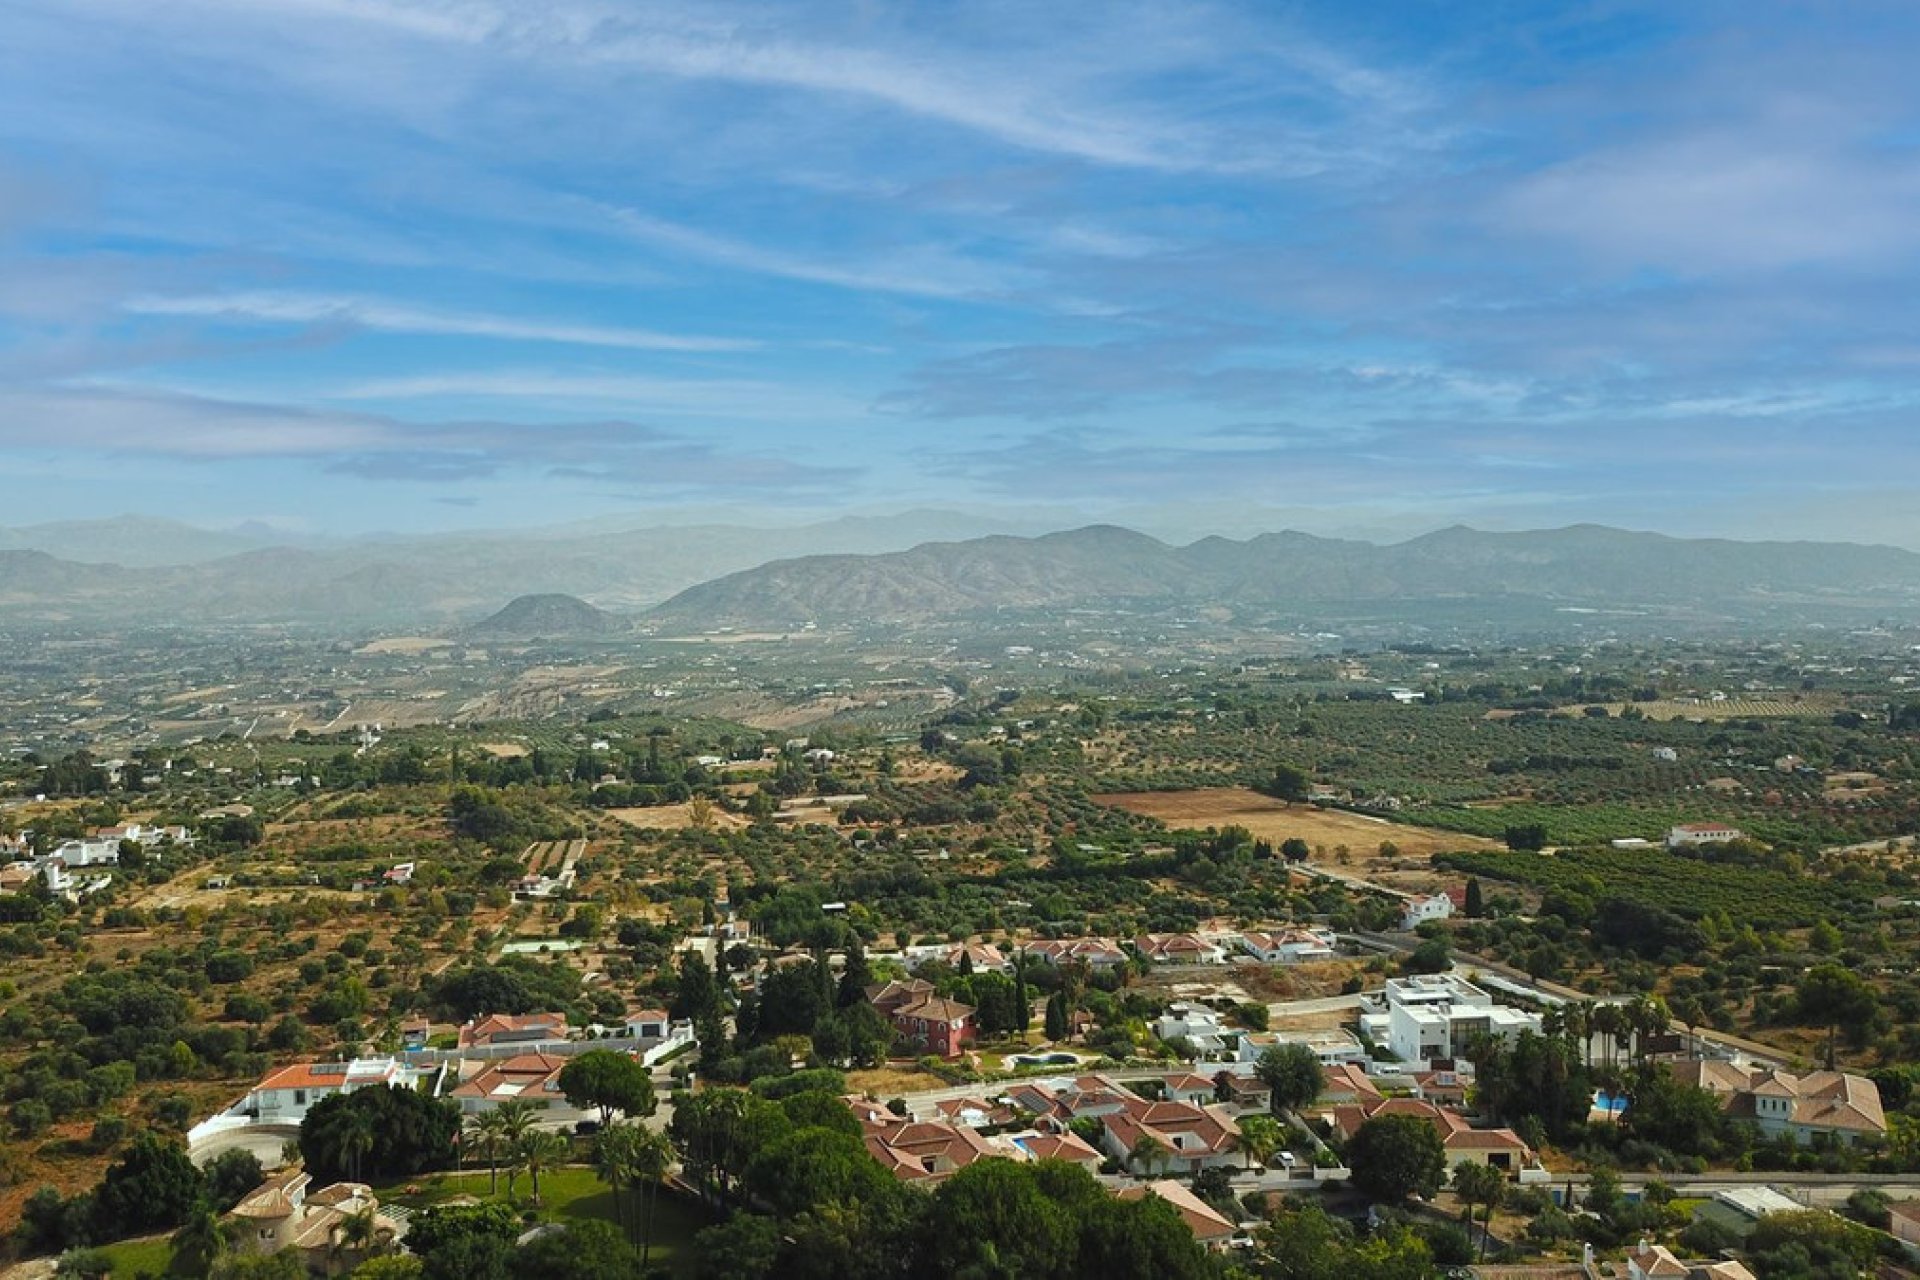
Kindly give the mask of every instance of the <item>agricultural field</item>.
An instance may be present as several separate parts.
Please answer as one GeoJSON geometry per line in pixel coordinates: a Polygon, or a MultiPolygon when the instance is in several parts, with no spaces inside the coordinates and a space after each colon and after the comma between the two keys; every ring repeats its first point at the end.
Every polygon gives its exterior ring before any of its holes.
{"type": "Polygon", "coordinates": [[[1104,794],[1093,797],[1097,802],[1158,820],[1173,829],[1199,829],[1238,826],[1276,844],[1292,837],[1329,850],[1344,845],[1350,851],[1354,868],[1364,868],[1378,861],[1392,863],[1402,856],[1424,860],[1439,852],[1491,847],[1492,841],[1472,836],[1448,834],[1372,816],[1308,804],[1289,804],[1244,788],[1211,788],[1186,791],[1104,794]],[[1394,845],[1394,852],[1382,853],[1381,844],[1394,845]]]}
{"type": "MultiPolygon", "coordinates": [[[[1733,697],[1698,699],[1656,699],[1640,702],[1615,702],[1602,704],[1613,716],[1619,716],[1630,708],[1648,720],[1663,721],[1675,720],[1726,721],[1754,718],[1809,717],[1831,716],[1846,706],[1845,699],[1832,695],[1792,695],[1772,698],[1733,697]]],[[[1557,709],[1560,714],[1572,716],[1585,713],[1585,706],[1569,705],[1557,709]]]]}
{"type": "Polygon", "coordinates": [[[1801,928],[1846,918],[1864,907],[1862,892],[1830,879],[1679,855],[1656,849],[1576,849],[1548,853],[1506,852],[1445,855],[1443,864],[1457,872],[1521,885],[1545,893],[1572,893],[1594,902],[1614,898],[1696,919],[1717,913],[1759,928],[1801,928]]]}

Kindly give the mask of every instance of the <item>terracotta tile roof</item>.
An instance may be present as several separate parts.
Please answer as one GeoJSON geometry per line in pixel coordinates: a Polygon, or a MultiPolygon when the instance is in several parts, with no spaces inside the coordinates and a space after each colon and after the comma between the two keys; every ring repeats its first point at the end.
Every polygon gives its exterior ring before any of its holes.
{"type": "Polygon", "coordinates": [[[1363,1099],[1377,1099],[1382,1096],[1369,1076],[1356,1064],[1343,1062],[1324,1068],[1322,1095],[1352,1093],[1363,1099]]]}
{"type": "Polygon", "coordinates": [[[951,1024],[963,1021],[976,1011],[972,1007],[943,997],[929,996],[912,1003],[904,1005],[895,1010],[893,1017],[910,1018],[951,1024]]]}
{"type": "Polygon", "coordinates": [[[404,1072],[397,1063],[384,1063],[371,1070],[353,1071],[348,1063],[328,1062],[291,1064],[270,1073],[255,1086],[256,1090],[341,1088],[350,1082],[356,1085],[394,1081],[404,1072]]]}
{"type": "Polygon", "coordinates": [[[1745,1068],[1726,1062],[1692,1060],[1673,1065],[1674,1077],[1683,1083],[1723,1095],[1729,1110],[1751,1116],[1755,1099],[1760,1097],[1792,1099],[1788,1122],[1808,1128],[1884,1134],[1887,1126],[1879,1090],[1870,1080],[1854,1074],[1822,1070],[1799,1076],[1784,1071],[1745,1068]]]}
{"type": "Polygon", "coordinates": [[[233,1215],[251,1219],[268,1220],[290,1218],[298,1209],[297,1201],[299,1194],[310,1182],[310,1177],[297,1166],[276,1173],[239,1201],[231,1211],[233,1215]]]}
{"type": "Polygon", "coordinates": [[[568,1060],[565,1056],[534,1053],[521,1055],[488,1064],[450,1091],[452,1097],[503,1100],[521,1097],[536,1098],[558,1096],[558,1077],[568,1060]]]}
{"type": "Polygon", "coordinates": [[[1663,1246],[1642,1241],[1639,1246],[1629,1253],[1629,1259],[1646,1275],[1654,1280],[1684,1280],[1689,1274],[1689,1268],[1663,1246]]]}
{"type": "Polygon", "coordinates": [[[559,1012],[540,1012],[520,1015],[491,1014],[461,1026],[458,1043],[462,1046],[489,1044],[499,1037],[523,1037],[529,1033],[549,1034],[557,1038],[564,1038],[569,1030],[566,1014],[559,1012]]]}
{"type": "Polygon", "coordinates": [[[1018,1139],[1020,1146],[1034,1159],[1060,1159],[1075,1163],[1100,1163],[1103,1159],[1101,1153],[1078,1136],[1070,1132],[1055,1134],[1036,1134],[1018,1139]]]}
{"type": "Polygon", "coordinates": [[[1229,1239],[1235,1231],[1234,1224],[1200,1199],[1184,1185],[1171,1180],[1160,1180],[1141,1186],[1127,1187],[1118,1192],[1118,1198],[1124,1200],[1140,1200],[1150,1195],[1166,1201],[1178,1211],[1182,1219],[1201,1243],[1219,1243],[1229,1239]]]}

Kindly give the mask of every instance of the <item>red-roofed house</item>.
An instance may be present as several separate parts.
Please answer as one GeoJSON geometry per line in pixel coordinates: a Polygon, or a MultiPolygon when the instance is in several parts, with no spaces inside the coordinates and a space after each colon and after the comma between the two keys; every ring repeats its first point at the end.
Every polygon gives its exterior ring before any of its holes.
{"type": "Polygon", "coordinates": [[[1133,945],[1140,954],[1153,963],[1175,965],[1220,964],[1228,958],[1224,948],[1192,934],[1147,934],[1136,938],[1133,945]]]}
{"type": "Polygon", "coordinates": [[[1225,1248],[1237,1229],[1232,1222],[1203,1201],[1183,1184],[1170,1180],[1160,1180],[1141,1186],[1126,1187],[1117,1193],[1119,1200],[1139,1200],[1151,1196],[1164,1200],[1174,1208],[1199,1242],[1209,1249],[1225,1248]]]}
{"type": "Polygon", "coordinates": [[[1440,1133],[1449,1166],[1470,1162],[1485,1164],[1512,1174],[1534,1163],[1533,1151],[1511,1129],[1473,1129],[1460,1114],[1414,1098],[1393,1098],[1334,1107],[1327,1117],[1331,1125],[1344,1141],[1352,1138],[1366,1121],[1380,1117],[1402,1115],[1424,1119],[1440,1133]]]}
{"type": "Polygon", "coordinates": [[[925,996],[916,1001],[898,1006],[891,1015],[891,1020],[904,1046],[917,1052],[945,1058],[957,1058],[974,1039],[973,1007],[939,996],[925,996]]]}
{"type": "Polygon", "coordinates": [[[1800,1077],[1787,1072],[1714,1061],[1691,1060],[1673,1064],[1675,1080],[1719,1095],[1731,1115],[1753,1120],[1762,1133],[1772,1136],[1789,1133],[1802,1140],[1825,1133],[1849,1142],[1886,1133],[1887,1125],[1877,1085],[1862,1076],[1831,1071],[1816,1071],[1800,1077]]]}
{"type": "Polygon", "coordinates": [[[347,1062],[292,1064],[267,1073],[235,1110],[246,1112],[262,1123],[298,1124],[311,1106],[321,1098],[374,1085],[414,1086],[419,1076],[418,1070],[394,1059],[357,1059],[347,1062]]]}
{"type": "Polygon", "coordinates": [[[1102,1150],[1122,1161],[1134,1161],[1133,1154],[1144,1139],[1153,1141],[1160,1153],[1156,1159],[1135,1161],[1135,1173],[1169,1172],[1196,1173],[1207,1167],[1236,1165],[1243,1159],[1233,1145],[1240,1128],[1223,1107],[1173,1102],[1147,1102],[1134,1098],[1123,1111],[1101,1117],[1104,1128],[1102,1150]]]}
{"type": "Polygon", "coordinates": [[[569,1059],[558,1055],[530,1053],[485,1063],[449,1092],[464,1114],[473,1114],[493,1110],[506,1101],[524,1101],[543,1111],[558,1109],[573,1112],[579,1110],[568,1105],[557,1079],[569,1059]]]}
{"type": "Polygon", "coordinates": [[[518,1015],[490,1014],[463,1024],[458,1033],[458,1045],[461,1049],[502,1045],[563,1041],[570,1037],[567,1016],[560,1012],[542,1012],[518,1015]]]}
{"type": "Polygon", "coordinates": [[[987,1139],[965,1127],[929,1122],[904,1122],[882,1128],[870,1128],[865,1139],[870,1154],[903,1181],[939,1181],[977,1160],[1003,1154],[987,1139]]]}
{"type": "Polygon", "coordinates": [[[1024,944],[1023,950],[1028,955],[1056,965],[1074,962],[1083,963],[1091,970],[1102,971],[1121,967],[1127,963],[1127,954],[1111,940],[1100,938],[1077,938],[1072,939],[1034,940],[1024,944]]]}
{"type": "Polygon", "coordinates": [[[1196,1104],[1207,1104],[1216,1100],[1216,1082],[1208,1077],[1190,1073],[1176,1073],[1161,1078],[1162,1095],[1166,1100],[1196,1104]]]}

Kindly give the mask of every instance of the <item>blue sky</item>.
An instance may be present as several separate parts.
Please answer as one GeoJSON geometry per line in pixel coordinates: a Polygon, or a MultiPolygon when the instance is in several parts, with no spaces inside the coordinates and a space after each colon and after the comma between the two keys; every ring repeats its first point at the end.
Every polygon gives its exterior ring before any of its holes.
{"type": "Polygon", "coordinates": [[[254,518],[313,532],[541,524],[621,513],[747,512],[768,519],[912,504],[1077,512],[1185,527],[1408,533],[1455,520],[1512,528],[1591,520],[1676,531],[1920,541],[1920,12],[1906,4],[646,4],[625,0],[12,0],[0,21],[0,525],[141,511],[215,526],[254,518]]]}

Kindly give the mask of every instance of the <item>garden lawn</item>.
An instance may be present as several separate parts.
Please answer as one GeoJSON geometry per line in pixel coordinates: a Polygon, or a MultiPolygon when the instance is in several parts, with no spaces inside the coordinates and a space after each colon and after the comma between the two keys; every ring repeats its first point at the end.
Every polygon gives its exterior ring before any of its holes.
{"type": "Polygon", "coordinates": [[[103,1247],[103,1251],[112,1259],[112,1277],[116,1280],[128,1280],[140,1274],[163,1275],[169,1274],[175,1251],[168,1236],[124,1242],[103,1247]]]}
{"type": "MultiPolygon", "coordinates": [[[[489,1198],[487,1171],[425,1175],[376,1188],[378,1199],[418,1210],[461,1197],[495,1200],[529,1210],[530,1180],[523,1174],[515,1181],[515,1200],[508,1201],[505,1175],[500,1178],[498,1194],[489,1198]]],[[[590,1168],[568,1166],[542,1175],[539,1217],[550,1221],[569,1222],[597,1219],[616,1223],[613,1195],[590,1168]]],[[[650,1264],[666,1265],[677,1275],[690,1275],[694,1259],[690,1246],[692,1235],[715,1220],[698,1205],[667,1190],[660,1191],[654,1206],[650,1264]]],[[[632,1226],[637,1241],[645,1197],[635,1193],[629,1201],[629,1211],[636,1216],[632,1226]]]]}

